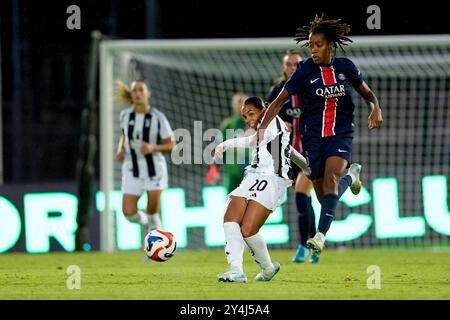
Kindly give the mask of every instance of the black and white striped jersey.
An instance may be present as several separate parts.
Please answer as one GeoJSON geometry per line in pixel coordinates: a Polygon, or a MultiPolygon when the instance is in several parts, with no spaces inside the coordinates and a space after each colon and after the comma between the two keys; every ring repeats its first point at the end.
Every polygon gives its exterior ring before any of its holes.
{"type": "Polygon", "coordinates": [[[173,132],[169,123],[165,115],[160,111],[152,107],[148,113],[139,113],[135,112],[134,107],[123,110],[120,114],[120,125],[125,138],[125,159],[122,165],[122,175],[130,175],[137,178],[143,178],[160,176],[162,172],[167,172],[167,167],[165,158],[161,152],[156,152],[145,155],[141,153],[140,149],[143,142],[151,144],[161,144],[163,140],[173,136],[173,132]]]}
{"type": "Polygon", "coordinates": [[[290,155],[290,134],[283,120],[277,115],[269,124],[265,131],[263,141],[258,141],[257,146],[252,148],[252,162],[246,171],[264,174],[275,174],[283,178],[291,180],[291,167],[289,155],[290,155]]]}

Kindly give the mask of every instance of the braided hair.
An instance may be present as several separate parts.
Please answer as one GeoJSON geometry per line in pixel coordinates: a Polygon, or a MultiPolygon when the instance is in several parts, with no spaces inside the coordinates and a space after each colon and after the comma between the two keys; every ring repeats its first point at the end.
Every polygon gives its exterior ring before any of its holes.
{"type": "MultiPolygon", "coordinates": [[[[324,34],[327,40],[334,43],[334,48],[340,47],[344,52],[343,46],[353,41],[349,38],[344,36],[350,32],[350,25],[345,23],[340,23],[341,19],[331,20],[324,20],[324,13],[319,17],[317,13],[313,21],[311,21],[309,26],[301,26],[297,28],[294,40],[295,40],[297,44],[302,41],[309,40],[309,34],[315,34],[320,33],[324,34]]],[[[307,42],[301,46],[305,47],[309,45],[309,42],[307,42]]]]}

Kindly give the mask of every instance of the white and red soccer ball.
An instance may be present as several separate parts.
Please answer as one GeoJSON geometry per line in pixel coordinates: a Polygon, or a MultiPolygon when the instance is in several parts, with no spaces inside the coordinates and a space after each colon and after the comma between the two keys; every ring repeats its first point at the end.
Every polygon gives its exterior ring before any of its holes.
{"type": "Polygon", "coordinates": [[[144,250],[146,254],[151,260],[159,262],[163,262],[168,260],[175,254],[176,248],[176,242],[172,233],[159,229],[155,229],[146,235],[144,241],[144,250]]]}

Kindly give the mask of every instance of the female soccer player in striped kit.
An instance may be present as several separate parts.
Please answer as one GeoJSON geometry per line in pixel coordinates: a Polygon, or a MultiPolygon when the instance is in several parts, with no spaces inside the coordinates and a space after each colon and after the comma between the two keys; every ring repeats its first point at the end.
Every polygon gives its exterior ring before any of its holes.
{"type": "MultiPolygon", "coordinates": [[[[225,250],[230,269],[217,277],[220,282],[247,282],[247,278],[243,270],[243,252],[246,243],[250,249],[254,260],[261,268],[261,272],[255,277],[255,281],[270,281],[280,268],[280,263],[272,262],[264,239],[258,232],[268,217],[281,203],[288,187],[292,185],[289,173],[291,169],[290,158],[295,157],[302,158],[303,168],[307,167],[305,159],[289,145],[290,135],[286,125],[279,117],[275,117],[270,123],[262,139],[257,146],[251,144],[253,136],[227,140],[216,147],[215,154],[216,161],[223,158],[223,152],[231,148],[252,147],[252,162],[247,168],[243,179],[240,185],[230,193],[224,218],[224,230],[226,243],[225,250]]],[[[266,110],[264,103],[259,97],[251,97],[246,99],[242,108],[242,116],[249,127],[256,129],[266,110]]]]}
{"type": "MultiPolygon", "coordinates": [[[[307,239],[315,235],[315,217],[311,201],[311,190],[313,187],[311,180],[293,163],[292,168],[295,184],[295,192],[300,240],[298,247],[292,261],[297,263],[301,263],[305,261],[309,253],[307,246],[307,239]]],[[[301,113],[297,95],[292,95],[284,104],[278,115],[286,124],[291,133],[291,145],[302,154],[301,134],[299,130],[300,119],[301,113]]],[[[272,102],[278,95],[284,87],[285,83],[295,71],[298,65],[303,59],[299,52],[289,49],[283,57],[281,74],[277,80],[268,97],[268,102],[272,102]]],[[[313,254],[310,257],[309,262],[314,264],[319,261],[319,255],[313,254]]]]}
{"type": "Polygon", "coordinates": [[[297,94],[302,111],[300,129],[303,136],[303,143],[304,153],[309,162],[312,172],[310,176],[317,196],[322,205],[318,229],[314,237],[308,240],[307,244],[309,249],[316,254],[320,254],[324,246],[326,233],[329,229],[334,216],[338,200],[349,186],[354,194],[359,193],[361,186],[360,178],[361,164],[351,164],[347,175],[343,176],[345,170],[351,162],[353,131],[353,115],[355,106],[352,100],[352,87],[366,100],[371,109],[368,119],[368,129],[379,128],[383,121],[377,97],[363,80],[360,71],[349,58],[340,58],[335,56],[335,49],[353,41],[345,36],[350,30],[350,26],[337,20],[326,20],[316,15],[315,19],[307,26],[298,28],[295,39],[297,43],[304,40],[310,51],[311,57],[301,62],[278,96],[270,105],[258,132],[258,136],[262,135],[270,123],[291,95],[297,94]]]}
{"type": "Polygon", "coordinates": [[[150,106],[149,101],[151,92],[143,81],[136,81],[131,84],[131,92],[123,82],[118,81],[116,97],[119,102],[130,107],[120,112],[120,125],[122,129],[122,134],[118,146],[116,158],[122,162],[122,188],[123,198],[122,207],[124,215],[129,221],[139,223],[148,227],[148,231],[161,228],[160,209],[160,199],[161,191],[168,186],[168,175],[166,161],[162,153],[170,153],[175,147],[174,135],[166,116],[160,111],[150,106]],[[148,201],[145,213],[138,210],[137,206],[138,200],[143,192],[147,192],[148,201]]]}

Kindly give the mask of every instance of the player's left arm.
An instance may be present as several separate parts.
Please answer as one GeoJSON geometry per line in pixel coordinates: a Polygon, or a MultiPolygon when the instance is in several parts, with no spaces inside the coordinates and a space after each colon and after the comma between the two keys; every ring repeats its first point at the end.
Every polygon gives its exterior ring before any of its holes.
{"type": "Polygon", "coordinates": [[[363,80],[362,83],[354,89],[365,99],[365,100],[370,107],[371,108],[371,112],[368,118],[368,128],[371,129],[376,128],[380,128],[383,122],[383,119],[381,109],[378,100],[376,96],[366,83],[363,80]]]}

